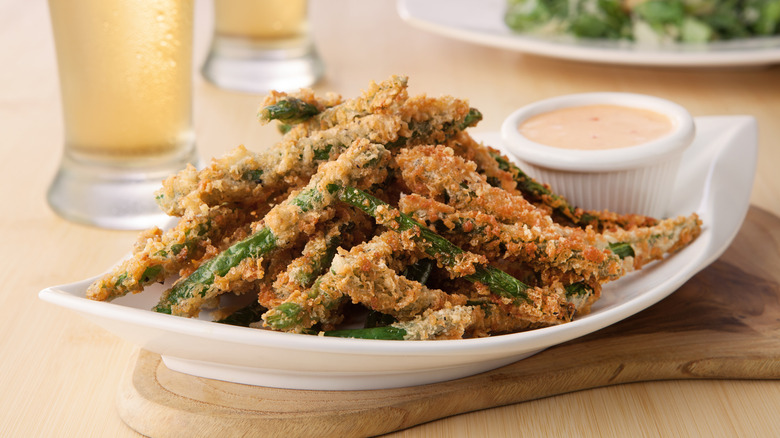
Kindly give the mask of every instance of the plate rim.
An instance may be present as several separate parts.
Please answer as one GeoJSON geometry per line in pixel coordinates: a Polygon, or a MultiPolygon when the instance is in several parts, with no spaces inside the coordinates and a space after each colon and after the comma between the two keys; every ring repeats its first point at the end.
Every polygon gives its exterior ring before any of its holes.
{"type": "Polygon", "coordinates": [[[397,0],[397,12],[404,22],[417,28],[453,39],[553,58],[585,62],[624,65],[666,67],[744,67],[770,65],[780,63],[780,36],[758,37],[695,46],[691,45],[675,44],[664,46],[671,48],[692,50],[663,50],[663,46],[639,46],[630,42],[608,41],[601,42],[602,48],[598,42],[578,41],[572,38],[548,38],[513,33],[506,27],[506,33],[481,31],[475,28],[460,27],[443,22],[438,15],[428,16],[420,13],[421,8],[426,8],[441,2],[454,2],[479,5],[482,12],[486,9],[500,13],[498,7],[503,4],[503,0],[482,1],[478,0],[397,0]],[[731,47],[749,44],[765,43],[766,47],[749,48],[731,47]]]}
{"type": "MultiPolygon", "coordinates": [[[[381,357],[404,355],[420,358],[433,358],[475,353],[517,355],[530,350],[540,350],[587,335],[631,316],[658,302],[678,289],[682,284],[715,260],[725,251],[739,230],[738,225],[732,229],[721,247],[712,249],[714,236],[705,223],[700,245],[701,249],[662,283],[651,288],[652,293],[644,292],[603,312],[596,318],[585,317],[565,324],[506,335],[471,339],[406,342],[394,342],[379,340],[325,338],[251,329],[213,323],[209,321],[171,316],[115,303],[93,301],[72,292],[83,288],[96,277],[46,288],[39,292],[39,298],[82,314],[100,318],[113,318],[111,322],[125,322],[146,327],[233,344],[245,345],[254,348],[279,348],[289,351],[361,355],[381,357]]],[[[696,120],[710,119],[715,124],[733,129],[744,129],[749,124],[755,124],[755,119],[750,116],[704,116],[696,120]]],[[[736,143],[732,140],[724,143],[723,150],[713,155],[712,162],[736,143]]],[[[749,198],[745,197],[744,210],[738,219],[738,224],[743,222],[749,206],[749,198]]],[[[747,186],[752,188],[755,166],[753,162],[752,174],[744,176],[751,181],[747,186]]],[[[752,152],[757,153],[757,141],[750,143],[752,152]]],[[[689,247],[673,256],[685,258],[685,250],[694,248],[689,247]]],[[[473,135],[479,139],[480,132],[473,135]]],[[[189,358],[168,354],[174,357],[189,358]]]]}

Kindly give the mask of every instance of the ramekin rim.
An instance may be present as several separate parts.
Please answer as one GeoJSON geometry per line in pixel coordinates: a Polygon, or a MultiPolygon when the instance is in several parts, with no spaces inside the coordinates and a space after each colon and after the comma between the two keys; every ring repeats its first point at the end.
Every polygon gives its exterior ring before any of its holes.
{"type": "Polygon", "coordinates": [[[514,111],[507,116],[501,126],[501,137],[505,148],[518,159],[542,167],[560,170],[585,172],[619,170],[646,166],[681,154],[692,142],[695,135],[695,127],[692,116],[683,106],[666,99],[649,95],[625,92],[589,92],[564,95],[541,100],[526,105],[514,111]],[[558,148],[533,142],[520,134],[518,127],[521,122],[531,116],[556,109],[596,104],[612,104],[653,110],[668,116],[673,124],[673,131],[652,141],[639,145],[621,148],[592,151],[558,148]]]}

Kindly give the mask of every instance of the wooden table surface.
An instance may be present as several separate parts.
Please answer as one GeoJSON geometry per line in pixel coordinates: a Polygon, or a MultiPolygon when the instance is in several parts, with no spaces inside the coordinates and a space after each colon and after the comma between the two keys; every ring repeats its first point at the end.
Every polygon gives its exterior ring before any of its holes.
{"type": "MultiPolygon", "coordinates": [[[[59,162],[63,138],[56,64],[47,6],[45,1],[1,0],[0,5],[0,164],[0,281],[0,436],[139,436],[116,415],[115,399],[121,374],[129,366],[135,347],[74,314],[39,300],[36,293],[44,287],[83,279],[101,272],[127,253],[137,233],[103,230],[70,223],[56,216],[46,205],[45,192],[59,162]]],[[[626,67],[559,61],[447,39],[412,28],[399,19],[393,1],[314,0],[311,7],[312,25],[328,73],[315,90],[337,92],[349,98],[359,93],[372,80],[381,80],[393,74],[409,75],[411,93],[448,94],[469,99],[486,116],[476,131],[496,131],[507,113],[528,102],[566,93],[615,90],[652,94],[678,101],[696,116],[742,114],[755,115],[759,125],[759,160],[751,204],[780,216],[780,68],[684,69],[626,67]]],[[[481,411],[429,423],[393,434],[398,437],[437,436],[767,436],[780,434],[780,381],[714,381],[710,380],[643,383],[608,387],[481,411]]],[[[204,82],[196,72],[194,122],[202,157],[218,156],[241,143],[254,150],[268,147],[278,137],[274,129],[257,124],[254,116],[261,97],[223,91],[204,82]]],[[[212,20],[209,2],[198,0],[196,23],[196,65],[202,62],[209,39],[212,20]]],[[[763,244],[779,246],[780,242],[768,241],[763,244]]]]}

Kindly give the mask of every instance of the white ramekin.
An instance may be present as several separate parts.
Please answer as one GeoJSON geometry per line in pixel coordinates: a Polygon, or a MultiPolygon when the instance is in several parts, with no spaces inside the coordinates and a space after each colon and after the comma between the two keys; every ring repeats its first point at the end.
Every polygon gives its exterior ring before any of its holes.
{"type": "Polygon", "coordinates": [[[561,96],[536,102],[521,108],[509,115],[502,124],[501,131],[504,148],[519,161],[524,172],[539,182],[549,184],[553,191],[565,197],[571,204],[590,210],[607,210],[626,214],[630,213],[658,217],[665,217],[683,152],[692,143],[695,133],[693,118],[682,106],[664,99],[640,94],[613,92],[596,92],[561,96]],[[636,146],[599,150],[576,150],[551,147],[531,141],[522,135],[518,129],[519,125],[530,117],[556,109],[599,104],[616,105],[651,110],[665,115],[671,120],[673,127],[671,132],[659,138],[636,146]]]}

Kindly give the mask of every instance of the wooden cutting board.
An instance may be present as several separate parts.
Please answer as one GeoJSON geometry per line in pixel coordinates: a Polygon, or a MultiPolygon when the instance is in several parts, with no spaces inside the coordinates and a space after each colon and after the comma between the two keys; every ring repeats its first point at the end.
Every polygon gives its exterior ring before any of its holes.
{"type": "Polygon", "coordinates": [[[387,433],[448,416],[585,389],[631,382],[672,379],[780,379],[780,218],[753,207],[732,246],[720,259],[697,275],[667,299],[626,320],[582,338],[546,350],[536,355],[499,369],[463,379],[417,387],[364,391],[301,391],[241,385],[185,375],[166,368],[159,355],[142,350],[125,375],[117,398],[120,417],[133,429],[147,436],[320,436],[367,436],[387,433]]]}

